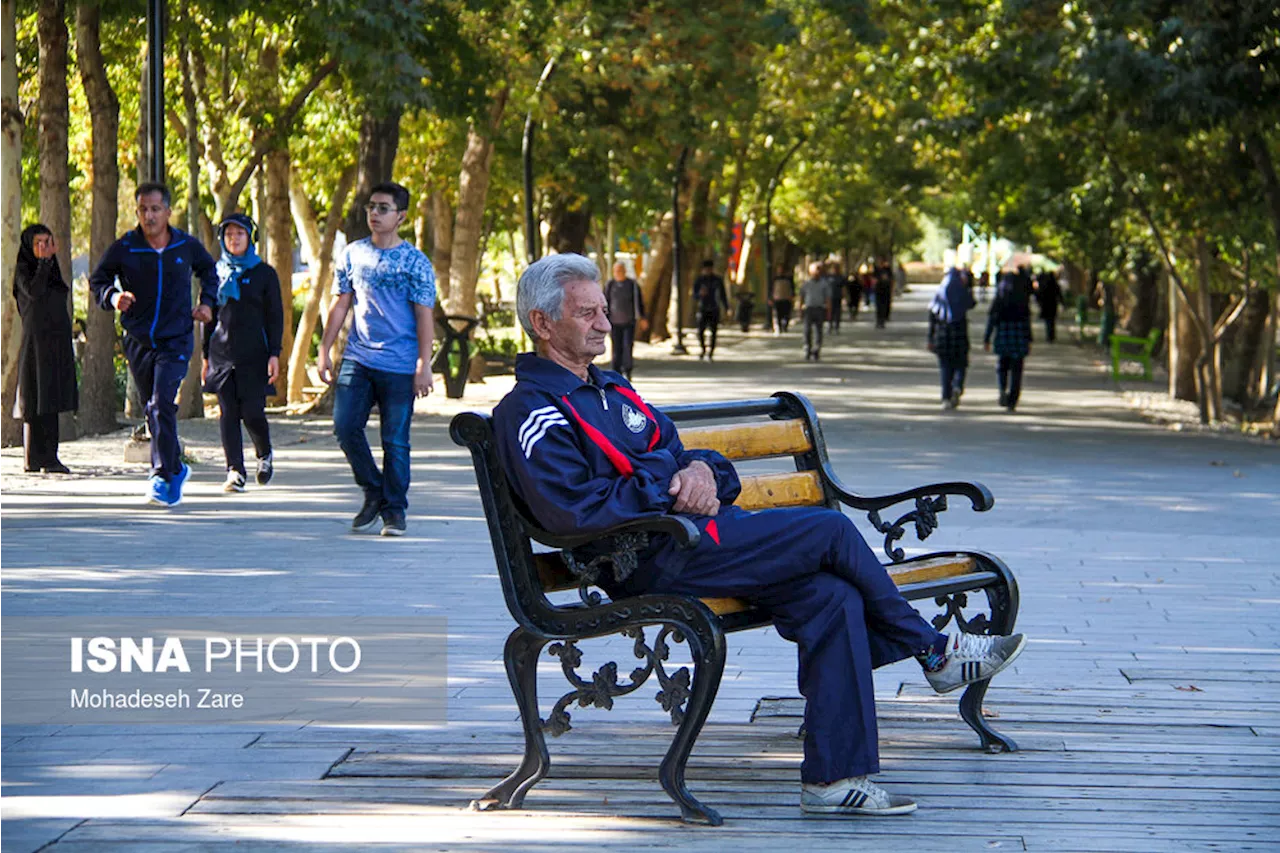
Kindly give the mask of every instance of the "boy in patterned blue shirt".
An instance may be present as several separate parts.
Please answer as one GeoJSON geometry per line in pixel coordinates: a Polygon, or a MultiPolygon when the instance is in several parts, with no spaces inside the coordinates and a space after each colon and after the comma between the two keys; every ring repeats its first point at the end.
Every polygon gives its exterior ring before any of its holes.
{"type": "Polygon", "coordinates": [[[434,329],[435,275],[429,260],[419,249],[399,237],[398,230],[406,219],[410,198],[407,188],[389,181],[373,187],[365,208],[371,236],[348,245],[335,268],[338,295],[328,315],[318,357],[319,374],[326,385],[335,382],[330,352],[349,311],[354,310],[353,322],[336,380],[334,433],[364,494],[364,504],[351,523],[355,532],[368,531],[382,518],[382,536],[402,536],[406,529],[407,492],[410,479],[410,427],[415,397],[424,397],[432,391],[431,356],[434,329]],[[373,404],[379,408],[383,469],[376,465],[364,431],[373,404]]]}

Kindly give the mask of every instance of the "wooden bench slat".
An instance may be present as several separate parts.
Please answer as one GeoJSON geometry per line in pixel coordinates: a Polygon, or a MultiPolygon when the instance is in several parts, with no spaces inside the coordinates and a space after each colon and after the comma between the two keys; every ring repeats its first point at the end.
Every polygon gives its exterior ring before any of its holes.
{"type": "MultiPolygon", "coordinates": [[[[926,560],[886,566],[889,575],[898,586],[966,575],[978,570],[975,558],[963,555],[949,555],[926,560]]],[[[573,576],[556,552],[535,554],[535,561],[545,591],[552,592],[576,589],[578,585],[573,576]]],[[[745,600],[734,598],[702,598],[703,603],[719,616],[751,610],[754,606],[745,600]]]]}
{"type": "Polygon", "coordinates": [[[753,475],[741,477],[742,492],[735,504],[742,509],[751,510],[770,508],[823,505],[826,500],[817,470],[785,473],[753,475]]]}
{"type": "Polygon", "coordinates": [[[707,449],[717,451],[730,460],[745,460],[802,454],[811,450],[813,446],[802,421],[798,419],[766,421],[705,427],[689,427],[680,430],[680,438],[686,448],[707,449]]]}
{"type": "Polygon", "coordinates": [[[962,555],[953,555],[905,564],[890,565],[886,567],[890,576],[899,587],[908,584],[961,576],[978,570],[975,558],[962,555]]]}

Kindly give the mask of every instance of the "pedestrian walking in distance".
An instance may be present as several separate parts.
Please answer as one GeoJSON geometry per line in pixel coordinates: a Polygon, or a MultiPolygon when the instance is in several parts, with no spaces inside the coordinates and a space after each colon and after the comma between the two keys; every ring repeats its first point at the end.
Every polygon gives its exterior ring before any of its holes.
{"type": "Polygon", "coordinates": [[[203,346],[205,360],[202,375],[204,391],[218,395],[220,415],[219,424],[227,471],[223,492],[232,493],[244,492],[247,480],[241,425],[248,431],[257,456],[255,479],[258,485],[267,485],[274,475],[274,460],[265,408],[267,397],[275,394],[274,384],[280,376],[280,357],[283,327],[283,309],[278,276],[274,268],[260,259],[254,248],[258,226],[244,213],[234,213],[224,218],[217,228],[222,253],[216,267],[219,281],[215,322],[206,325],[203,346]]]}
{"type": "Polygon", "coordinates": [[[947,272],[934,295],[929,307],[928,348],[937,358],[940,370],[942,407],[944,411],[955,409],[959,404],[964,388],[970,345],[967,328],[967,313],[976,304],[962,272],[953,265],[947,272]]]}
{"type": "Polygon", "coordinates": [[[693,299],[698,308],[697,333],[701,351],[699,357],[713,360],[717,339],[719,323],[723,312],[727,312],[729,308],[724,280],[714,272],[714,264],[712,260],[704,260],[701,266],[701,274],[694,282],[692,291],[693,299]],[[710,348],[708,348],[705,334],[710,331],[710,348]]]}
{"type": "Polygon", "coordinates": [[[21,234],[14,280],[14,296],[22,323],[17,372],[18,387],[12,416],[23,423],[24,470],[31,473],[71,474],[59,458],[59,413],[78,409],[78,393],[71,321],[67,308],[69,289],[63,278],[57,257],[57,246],[51,230],[39,223],[28,226],[21,234]]]}
{"type": "Polygon", "coordinates": [[[984,340],[984,350],[994,350],[998,358],[997,373],[1000,406],[1011,412],[1015,410],[1020,397],[1024,363],[1031,350],[1032,337],[1029,289],[1023,276],[1016,274],[1003,274],[997,286],[996,294],[990,306],[984,340]]]}
{"type": "Polygon", "coordinates": [[[831,305],[830,293],[832,284],[823,274],[823,266],[819,263],[814,263],[809,266],[810,278],[801,286],[800,297],[803,313],[805,352],[805,360],[819,361],[823,340],[823,330],[831,305]]]}
{"type": "Polygon", "coordinates": [[[784,265],[778,264],[771,284],[769,304],[773,314],[774,324],[774,334],[779,335],[787,331],[790,323],[796,291],[794,280],[790,275],[786,273],[784,265]]]}
{"type": "Polygon", "coordinates": [[[625,263],[618,262],[613,265],[613,278],[605,285],[605,296],[609,309],[612,326],[611,334],[612,352],[612,369],[631,379],[634,365],[633,352],[637,326],[646,316],[642,293],[638,283],[627,276],[625,263]]]}

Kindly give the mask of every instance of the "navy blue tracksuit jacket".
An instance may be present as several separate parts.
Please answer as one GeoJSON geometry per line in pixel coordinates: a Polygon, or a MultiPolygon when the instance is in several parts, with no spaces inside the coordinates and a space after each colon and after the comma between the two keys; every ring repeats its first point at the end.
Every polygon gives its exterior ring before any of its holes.
{"type": "Polygon", "coordinates": [[[715,475],[721,508],[716,516],[690,516],[702,534],[696,548],[679,552],[665,536],[640,555],[637,573],[611,593],[673,592],[703,597],[741,597],[768,610],[781,636],[798,644],[800,692],[807,698],[803,782],[824,783],[879,771],[872,668],[925,651],[940,635],[903,598],[851,521],[839,511],[817,506],[748,512],[731,505],[741,490],[733,465],[717,452],[684,449],[672,421],[642,400],[622,375],[588,367],[588,382],[550,360],[523,353],[516,363],[517,385],[493,412],[499,453],[512,486],[542,527],[556,533],[600,530],[641,517],[670,513],[675,498],[667,493],[672,476],[696,459],[708,463],[715,475]]]}
{"type": "Polygon", "coordinates": [[[149,348],[164,348],[166,344],[193,334],[191,284],[192,273],[197,274],[201,280],[200,303],[216,308],[218,282],[213,259],[200,242],[186,232],[171,227],[169,244],[161,252],[150,247],[140,227],[127,233],[110,246],[90,278],[90,292],[100,307],[111,311],[111,295],[118,291],[130,291],[137,300],[120,318],[126,333],[149,348]]]}

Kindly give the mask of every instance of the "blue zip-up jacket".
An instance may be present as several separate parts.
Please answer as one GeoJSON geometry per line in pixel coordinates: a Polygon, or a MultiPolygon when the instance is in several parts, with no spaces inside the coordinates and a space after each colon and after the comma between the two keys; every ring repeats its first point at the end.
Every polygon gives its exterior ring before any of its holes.
{"type": "Polygon", "coordinates": [[[675,500],[668,492],[672,476],[696,459],[712,467],[721,505],[733,503],[741,489],[739,478],[732,464],[716,451],[684,449],[672,420],[644,402],[620,374],[589,366],[590,383],[548,359],[527,352],[516,359],[517,386],[494,409],[494,423],[499,455],[514,489],[543,528],[559,534],[600,530],[643,517],[670,513],[675,500]]]}
{"type": "Polygon", "coordinates": [[[218,283],[214,260],[199,241],[186,232],[170,227],[170,239],[165,249],[158,251],[150,247],[140,227],[127,233],[110,246],[90,278],[90,293],[99,306],[112,311],[111,298],[116,291],[130,291],[137,300],[120,318],[126,333],[154,348],[161,342],[191,335],[193,331],[191,287],[192,272],[196,273],[201,280],[200,303],[216,308],[218,283]]]}

